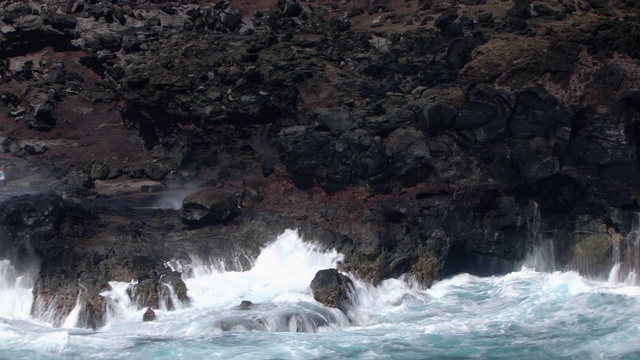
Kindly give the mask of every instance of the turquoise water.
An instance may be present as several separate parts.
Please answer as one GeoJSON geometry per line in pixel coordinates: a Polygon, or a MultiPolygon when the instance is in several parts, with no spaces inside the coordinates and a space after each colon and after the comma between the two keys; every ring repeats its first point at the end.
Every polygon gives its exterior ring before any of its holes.
{"type": "Polygon", "coordinates": [[[12,273],[10,263],[1,263],[0,306],[0,359],[379,359],[640,359],[640,287],[625,284],[587,279],[574,272],[538,272],[525,268],[506,275],[482,278],[463,274],[438,282],[431,289],[423,289],[404,279],[387,280],[377,287],[356,280],[356,303],[348,317],[336,310],[324,308],[314,301],[308,286],[317,270],[334,266],[343,259],[339,253],[321,251],[301,241],[295,232],[289,230],[263,251],[251,270],[240,272],[225,270],[223,264],[195,259],[187,263],[172,262],[171,266],[190,274],[186,281],[192,301],[191,306],[173,311],[158,310],[156,322],[142,322],[143,309],[138,311],[126,298],[127,283],[112,283],[113,290],[102,295],[114,300],[106,326],[98,331],[73,328],[73,315],[67,317],[66,328],[54,328],[29,316],[29,282],[12,273]],[[241,300],[250,300],[256,305],[250,310],[236,309],[241,300]]]}

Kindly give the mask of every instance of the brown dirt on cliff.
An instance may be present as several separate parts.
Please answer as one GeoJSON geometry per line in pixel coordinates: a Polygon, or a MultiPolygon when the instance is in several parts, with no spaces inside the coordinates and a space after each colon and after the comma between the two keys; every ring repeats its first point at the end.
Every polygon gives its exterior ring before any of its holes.
{"type": "MultiPolygon", "coordinates": [[[[19,145],[38,144],[47,146],[48,150],[40,155],[27,155],[28,160],[44,161],[57,167],[67,168],[86,164],[92,161],[107,161],[114,166],[124,166],[144,162],[149,155],[144,152],[142,142],[134,131],[125,132],[122,128],[122,119],[117,109],[118,103],[113,101],[113,96],[106,92],[95,83],[101,79],[97,74],[80,64],[79,59],[86,53],[82,52],[56,52],[50,47],[38,52],[38,60],[45,64],[50,64],[55,59],[63,60],[66,72],[76,71],[83,77],[82,89],[78,94],[70,93],[63,95],[62,101],[57,103],[52,113],[57,122],[51,131],[40,131],[28,128],[24,123],[24,118],[8,118],[7,111],[0,113],[0,123],[2,127],[0,138],[11,137],[17,139],[19,145]]],[[[23,84],[11,82],[4,85],[4,90],[18,95],[23,84]]],[[[0,153],[0,159],[6,163],[17,161],[13,154],[0,153]]],[[[43,71],[48,71],[45,66],[43,71]]]]}

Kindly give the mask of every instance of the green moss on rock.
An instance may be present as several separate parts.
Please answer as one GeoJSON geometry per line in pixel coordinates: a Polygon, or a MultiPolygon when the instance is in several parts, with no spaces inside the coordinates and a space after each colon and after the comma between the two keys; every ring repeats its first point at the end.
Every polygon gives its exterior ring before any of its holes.
{"type": "Polygon", "coordinates": [[[609,259],[611,255],[611,250],[612,242],[610,238],[603,234],[595,234],[585,235],[587,234],[578,236],[575,250],[575,254],[578,256],[593,260],[609,259]]]}

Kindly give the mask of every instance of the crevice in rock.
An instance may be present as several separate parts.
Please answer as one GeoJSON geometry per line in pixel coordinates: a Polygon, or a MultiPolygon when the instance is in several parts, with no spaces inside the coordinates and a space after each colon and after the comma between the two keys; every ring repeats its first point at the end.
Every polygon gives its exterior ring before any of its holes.
{"type": "Polygon", "coordinates": [[[589,206],[587,202],[587,191],[581,183],[568,176],[560,174],[555,174],[539,181],[533,184],[527,184],[520,186],[514,190],[515,195],[519,202],[527,201],[531,199],[539,203],[542,216],[549,216],[574,212],[579,208],[585,208],[589,206]]]}
{"type": "Polygon", "coordinates": [[[54,51],[59,52],[77,51],[79,49],[72,44],[73,36],[67,35],[62,35],[50,34],[41,30],[35,30],[31,31],[22,31],[13,36],[9,35],[4,41],[0,42],[0,48],[3,52],[3,56],[8,58],[20,56],[24,56],[28,54],[38,52],[47,47],[52,46],[54,51]]]}
{"type": "Polygon", "coordinates": [[[448,278],[463,273],[467,273],[472,275],[485,277],[499,275],[503,275],[516,270],[517,264],[516,262],[501,259],[496,257],[484,255],[465,250],[461,250],[451,249],[448,253],[444,261],[444,266],[440,273],[440,278],[448,278]]]}

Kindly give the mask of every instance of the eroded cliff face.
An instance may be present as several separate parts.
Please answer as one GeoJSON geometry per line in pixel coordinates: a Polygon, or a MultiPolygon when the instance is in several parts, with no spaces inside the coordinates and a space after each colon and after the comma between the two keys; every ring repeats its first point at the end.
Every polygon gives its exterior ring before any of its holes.
{"type": "MultiPolygon", "coordinates": [[[[640,112],[640,41],[638,5],[632,1],[392,1],[298,2],[291,0],[248,2],[101,1],[6,1],[0,9],[2,58],[0,100],[4,161],[13,182],[54,187],[85,202],[101,226],[69,245],[80,260],[94,257],[89,262],[64,260],[70,279],[92,273],[91,297],[100,317],[99,291],[109,279],[144,278],[132,264],[131,251],[150,260],[144,271],[158,271],[169,257],[255,255],[261,246],[285,228],[299,228],[305,236],[347,255],[343,268],[375,282],[409,272],[428,286],[447,268],[468,269],[469,254],[492,256],[516,264],[543,239],[553,239],[557,264],[595,276],[610,268],[615,251],[631,270],[637,263],[628,235],[634,231],[640,185],[638,151],[640,112]],[[190,197],[185,211],[142,212],[117,202],[136,195],[105,192],[107,185],[122,184],[127,179],[147,180],[139,196],[199,187],[209,189],[190,197]],[[125,239],[139,245],[118,246],[125,239]]],[[[35,291],[40,297],[62,280],[43,272],[35,291]]],[[[36,252],[43,264],[59,262],[54,252],[36,252]]],[[[79,289],[75,284],[64,302],[68,309],[79,289]]]]}

